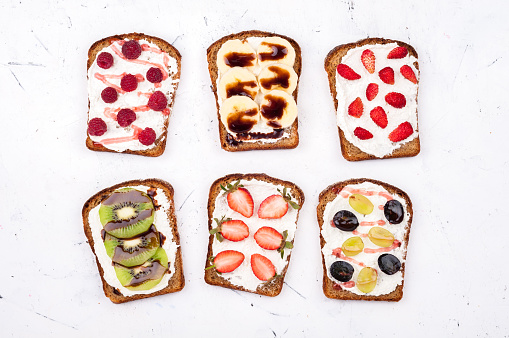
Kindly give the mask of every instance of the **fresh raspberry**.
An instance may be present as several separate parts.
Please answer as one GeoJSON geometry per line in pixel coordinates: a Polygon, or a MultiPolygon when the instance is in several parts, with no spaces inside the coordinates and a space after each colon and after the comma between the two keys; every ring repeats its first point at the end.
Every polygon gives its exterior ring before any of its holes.
{"type": "Polygon", "coordinates": [[[94,118],[89,121],[88,127],[88,131],[89,135],[94,136],[102,136],[107,130],[107,126],[105,122],[100,118],[94,118]]]}
{"type": "Polygon", "coordinates": [[[153,110],[156,111],[163,111],[167,106],[167,99],[165,95],[160,91],[155,91],[150,97],[148,103],[148,107],[153,110]]]}
{"type": "Polygon", "coordinates": [[[156,67],[152,67],[147,71],[146,76],[147,80],[152,83],[159,83],[162,81],[163,77],[162,71],[158,68],[156,67]]]}
{"type": "Polygon", "coordinates": [[[383,108],[379,106],[373,108],[370,113],[370,116],[374,123],[376,124],[383,129],[387,127],[388,123],[387,116],[383,108]]]}
{"type": "Polygon", "coordinates": [[[117,115],[117,120],[118,124],[122,127],[126,127],[136,120],[136,115],[134,111],[130,109],[124,108],[119,111],[117,115]]]}
{"type": "Polygon", "coordinates": [[[344,64],[338,64],[337,69],[338,74],[344,78],[348,80],[356,80],[361,78],[361,76],[348,66],[344,64]]]}
{"type": "Polygon", "coordinates": [[[361,56],[361,61],[366,69],[370,74],[373,74],[375,70],[375,57],[374,53],[371,50],[367,49],[365,50],[364,50],[361,56]]]}
{"type": "Polygon", "coordinates": [[[121,87],[124,91],[129,92],[133,91],[137,89],[137,84],[138,84],[136,76],[135,76],[131,74],[126,74],[128,75],[123,76],[120,83],[121,87]]]}
{"type": "Polygon", "coordinates": [[[155,131],[151,128],[146,127],[143,131],[142,130],[138,136],[138,139],[142,144],[147,146],[153,144],[156,138],[156,135],[155,131]]]}
{"type": "Polygon", "coordinates": [[[360,97],[358,97],[349,105],[348,110],[348,114],[354,117],[359,118],[362,116],[364,106],[360,97]]]}
{"type": "Polygon", "coordinates": [[[116,101],[117,101],[118,95],[117,91],[112,87],[106,87],[101,93],[101,97],[104,102],[107,103],[112,103],[116,101]]]}
{"type": "Polygon", "coordinates": [[[135,40],[131,40],[126,42],[125,42],[122,47],[122,52],[124,56],[128,59],[136,59],[141,55],[142,49],[139,43],[135,40]]]}
{"type": "Polygon", "coordinates": [[[371,139],[373,136],[369,131],[363,128],[359,127],[357,127],[354,131],[354,135],[358,137],[358,138],[362,140],[371,139]]]}
{"type": "Polygon", "coordinates": [[[386,67],[379,71],[379,76],[382,81],[387,84],[394,85],[395,81],[394,80],[394,70],[390,67],[386,67]]]}
{"type": "Polygon", "coordinates": [[[367,101],[372,101],[377,95],[379,90],[379,86],[375,83],[371,83],[367,86],[366,93],[366,98],[369,100],[367,101]]]}
{"type": "Polygon", "coordinates": [[[417,84],[417,80],[414,72],[411,67],[407,65],[403,65],[400,69],[401,74],[408,80],[415,84],[417,84]]]}
{"type": "Polygon", "coordinates": [[[99,67],[104,69],[108,69],[113,65],[114,61],[113,62],[113,57],[110,53],[106,52],[103,52],[99,54],[97,58],[97,63],[99,67]]]}
{"type": "Polygon", "coordinates": [[[407,138],[413,133],[413,129],[412,125],[408,122],[403,122],[405,123],[402,123],[391,132],[388,137],[392,142],[398,142],[403,140],[407,138]]]}
{"type": "Polygon", "coordinates": [[[390,105],[396,108],[401,108],[405,107],[406,103],[406,99],[404,95],[400,93],[394,92],[389,92],[385,97],[385,101],[390,105]]]}
{"type": "Polygon", "coordinates": [[[404,57],[408,54],[408,50],[404,47],[397,47],[392,50],[389,53],[387,57],[389,59],[400,59],[404,57]]]}

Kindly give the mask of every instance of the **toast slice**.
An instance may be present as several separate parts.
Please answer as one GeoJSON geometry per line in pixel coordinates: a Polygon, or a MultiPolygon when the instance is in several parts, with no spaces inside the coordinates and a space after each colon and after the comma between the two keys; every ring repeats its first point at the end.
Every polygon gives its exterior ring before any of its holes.
{"type": "Polygon", "coordinates": [[[185,285],[179,236],[173,198],[174,191],[171,185],[163,180],[155,179],[146,179],[144,180],[135,180],[123,182],[102,190],[87,200],[83,207],[82,214],[85,234],[89,244],[95,256],[105,295],[114,303],[120,303],[181,291],[185,285]],[[145,193],[151,198],[155,207],[155,214],[154,223],[160,235],[162,248],[166,251],[169,263],[169,270],[158,285],[147,291],[132,291],[122,286],[116,276],[111,258],[107,255],[103,240],[102,225],[99,219],[98,211],[101,203],[109,197],[115,190],[130,187],[145,193]]]}
{"type": "MultiPolygon", "coordinates": [[[[324,66],[328,76],[330,90],[334,103],[338,124],[338,130],[342,154],[349,161],[357,161],[381,158],[391,158],[416,156],[420,151],[420,144],[417,121],[417,100],[419,76],[418,54],[412,46],[400,41],[378,38],[368,38],[352,43],[340,45],[331,50],[325,59],[324,66]],[[383,100],[387,93],[394,91],[403,93],[406,98],[406,105],[403,109],[394,107],[383,100]],[[358,119],[349,117],[350,105],[357,97],[361,99],[363,107],[363,117],[358,119]],[[339,64],[347,64],[360,78],[349,81],[339,75],[337,69],[339,64]],[[363,63],[361,57],[361,52],[368,49],[373,50],[375,59],[370,72],[363,63]],[[394,85],[386,84],[380,77],[379,72],[386,66],[392,68],[394,73],[394,85]],[[370,116],[372,109],[378,106],[382,107],[386,116],[385,122],[377,122],[370,116]],[[389,52],[396,47],[404,47],[408,51],[405,57],[387,59],[389,52]],[[413,132],[408,136],[408,125],[401,127],[399,131],[393,134],[392,139],[395,140],[407,136],[404,140],[393,142],[387,136],[398,126],[405,122],[410,122],[413,132]],[[368,83],[374,83],[378,86],[376,90],[378,94],[370,93],[376,97],[368,101],[366,92],[368,83]],[[369,140],[369,134],[354,133],[357,126],[367,129],[372,136],[369,140]],[[410,67],[411,71],[407,70],[404,77],[400,68],[403,64],[410,67]],[[358,86],[357,90],[348,91],[350,84],[358,86]],[[414,73],[414,77],[411,81],[406,77],[411,77],[408,72],[414,73]],[[343,81],[343,85],[338,88],[339,81],[343,81]],[[408,88],[397,87],[401,84],[408,88]],[[400,138],[396,135],[400,131],[400,138]],[[388,126],[381,129],[384,124],[388,126]]],[[[366,63],[371,60],[368,53],[366,63]]]]}
{"type": "Polygon", "coordinates": [[[402,297],[405,271],[407,248],[413,215],[412,203],[407,194],[400,189],[386,183],[370,179],[362,178],[343,181],[331,185],[320,193],[317,209],[317,216],[320,229],[320,243],[322,251],[323,279],[323,292],[328,298],[348,300],[399,301],[402,297]],[[362,292],[357,286],[359,272],[364,267],[376,269],[377,275],[376,285],[372,291],[367,293],[362,292]],[[342,210],[353,212],[359,225],[353,232],[340,230],[333,217],[342,210]],[[350,280],[342,280],[335,279],[330,271],[331,265],[338,261],[345,261],[355,268],[350,280]],[[360,194],[368,198],[374,206],[373,211],[367,215],[363,215],[351,207],[349,200],[353,194],[360,194]],[[373,243],[367,234],[373,228],[382,228],[391,232],[395,242],[384,244],[388,247],[382,247],[373,243]],[[391,276],[382,271],[378,258],[386,253],[394,256],[400,261],[400,269],[393,270],[391,276]],[[402,211],[399,222],[391,221],[385,216],[384,204],[391,200],[396,200],[401,203],[402,211]],[[348,239],[358,235],[362,240],[364,249],[356,255],[345,256],[345,248],[342,244],[348,239]]]}
{"type": "MultiPolygon", "coordinates": [[[[274,149],[291,149],[297,147],[299,142],[298,127],[298,118],[296,118],[291,125],[283,129],[274,129],[273,138],[264,138],[257,140],[254,131],[250,137],[249,133],[245,133],[250,140],[242,139],[240,134],[230,133],[221,121],[220,108],[222,100],[218,93],[218,79],[225,74],[220,74],[220,70],[217,63],[217,57],[222,45],[228,41],[237,39],[243,41],[255,38],[256,39],[267,37],[278,37],[287,40],[295,51],[295,61],[293,64],[293,69],[297,75],[297,85],[292,95],[295,102],[297,102],[298,90],[298,82],[300,78],[302,63],[301,50],[296,41],[286,36],[273,33],[255,30],[241,32],[223,37],[212,44],[207,50],[207,56],[208,66],[212,87],[216,100],[218,122],[221,147],[230,152],[251,150],[274,149]]],[[[254,70],[255,73],[261,70],[254,70]]],[[[259,97],[262,96],[259,92],[259,97]]]]}
{"type": "Polygon", "coordinates": [[[290,195],[292,201],[301,207],[304,202],[304,195],[301,189],[293,183],[270,177],[264,174],[232,174],[218,179],[211,185],[208,202],[208,226],[209,232],[218,226],[215,219],[220,220],[223,216],[236,220],[242,220],[249,227],[249,237],[235,243],[225,238],[220,242],[215,234],[210,234],[204,278],[207,284],[244,291],[272,297],[276,296],[281,292],[290,260],[291,252],[290,248],[293,244],[300,208],[296,209],[289,205],[286,214],[278,219],[262,219],[258,217],[259,206],[268,196],[273,194],[280,195],[277,189],[284,191],[290,195]],[[238,182],[252,195],[254,209],[252,217],[246,217],[231,209],[227,201],[227,193],[220,186],[228,188],[238,182]],[[267,250],[261,247],[255,239],[255,235],[261,227],[272,227],[281,233],[287,231],[286,241],[292,243],[283,250],[283,258],[278,250],[267,250]],[[212,258],[226,250],[235,250],[241,252],[245,257],[241,265],[231,272],[219,273],[212,266],[215,262],[212,258]],[[274,266],[277,275],[267,281],[263,281],[257,278],[252,269],[251,255],[255,253],[260,254],[269,259],[274,266]]]}
{"type": "Polygon", "coordinates": [[[170,44],[162,39],[140,33],[130,33],[107,37],[96,42],[90,47],[88,54],[87,69],[89,100],[88,123],[94,118],[102,119],[107,129],[102,135],[91,135],[91,129],[87,130],[86,146],[91,150],[98,151],[117,152],[154,157],[162,155],[165,149],[169,119],[173,106],[177,88],[180,80],[181,66],[181,56],[178,50],[170,44]],[[130,40],[138,41],[142,48],[140,56],[135,59],[127,59],[122,51],[123,44],[130,40]],[[133,110],[137,119],[126,127],[121,127],[117,120],[118,111],[125,108],[133,110]],[[124,91],[121,87],[122,75],[131,74],[136,76],[138,84],[137,88],[132,92],[124,91]],[[114,64],[110,68],[104,69],[98,66],[97,58],[103,51],[112,55],[114,64]],[[106,103],[100,94],[107,87],[111,87],[116,90],[118,99],[111,103],[106,103]],[[168,103],[150,107],[149,101],[152,93],[158,91],[162,92],[168,103]],[[162,79],[146,76],[149,68],[155,68],[161,70],[162,79]],[[143,131],[148,128],[152,129],[155,133],[148,131],[143,131]]]}

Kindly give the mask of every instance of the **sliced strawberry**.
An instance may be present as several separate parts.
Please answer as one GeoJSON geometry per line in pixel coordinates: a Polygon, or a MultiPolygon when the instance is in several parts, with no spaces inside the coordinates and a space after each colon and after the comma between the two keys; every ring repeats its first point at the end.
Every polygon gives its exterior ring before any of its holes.
{"type": "Polygon", "coordinates": [[[387,116],[383,108],[379,106],[373,108],[370,113],[370,116],[374,123],[376,124],[383,129],[386,128],[388,123],[387,116]]]}
{"type": "Polygon", "coordinates": [[[400,59],[404,57],[408,54],[408,50],[404,47],[397,47],[392,50],[389,53],[387,57],[389,59],[400,59]]]}
{"type": "Polygon", "coordinates": [[[409,122],[405,122],[403,123],[402,123],[395,129],[389,134],[389,139],[393,142],[398,142],[404,140],[410,136],[413,132],[413,128],[412,126],[409,122]]]}
{"type": "Polygon", "coordinates": [[[417,80],[414,72],[411,67],[407,65],[403,65],[400,69],[401,74],[408,80],[415,84],[417,84],[417,80]]]}
{"type": "Polygon", "coordinates": [[[288,204],[284,197],[280,195],[271,195],[262,201],[258,210],[258,217],[262,219],[275,219],[283,217],[287,213],[288,209],[288,204]]]}
{"type": "Polygon", "coordinates": [[[276,275],[276,270],[274,266],[270,260],[264,256],[259,254],[252,254],[251,257],[251,264],[252,270],[254,274],[259,280],[266,281],[272,278],[276,275]]]}
{"type": "Polygon", "coordinates": [[[379,76],[382,81],[387,84],[394,85],[395,81],[394,80],[394,70],[390,67],[386,67],[379,71],[379,76]]]}
{"type": "Polygon", "coordinates": [[[215,268],[217,272],[222,273],[232,272],[241,265],[244,259],[244,255],[240,252],[232,250],[228,250],[218,253],[213,260],[214,264],[208,268],[215,268]]]}
{"type": "Polygon", "coordinates": [[[283,242],[283,237],[278,231],[271,227],[261,227],[254,235],[254,239],[259,246],[267,250],[277,250],[281,245],[282,240],[283,242]]]}
{"type": "Polygon", "coordinates": [[[375,57],[374,53],[371,50],[367,49],[365,50],[364,50],[361,56],[361,61],[366,69],[370,74],[373,74],[375,70],[375,57]]]}
{"type": "Polygon", "coordinates": [[[405,107],[406,103],[406,99],[404,95],[400,93],[394,92],[389,92],[385,97],[385,101],[390,105],[396,108],[401,108],[405,107]]]}
{"type": "Polygon", "coordinates": [[[363,110],[363,105],[362,101],[360,97],[358,97],[349,105],[348,110],[348,114],[354,117],[359,118],[362,116],[363,110]]]}
{"type": "Polygon", "coordinates": [[[244,188],[240,183],[240,179],[233,184],[227,183],[226,186],[220,185],[221,189],[228,192],[227,199],[228,204],[231,209],[239,213],[248,218],[252,216],[254,211],[254,203],[251,195],[248,190],[244,188]]]}
{"type": "Polygon", "coordinates": [[[243,240],[249,236],[249,229],[247,225],[243,221],[239,220],[231,220],[225,222],[221,224],[221,233],[224,238],[235,242],[243,240]]]}
{"type": "Polygon", "coordinates": [[[348,80],[356,80],[361,78],[362,77],[358,74],[348,66],[344,64],[339,64],[337,67],[337,71],[339,75],[348,80]]]}
{"type": "Polygon", "coordinates": [[[377,95],[379,90],[379,86],[375,83],[371,83],[367,86],[366,93],[366,97],[368,101],[372,101],[377,95]]]}
{"type": "Polygon", "coordinates": [[[354,131],[354,135],[358,137],[358,138],[362,140],[370,139],[374,136],[369,131],[363,128],[359,127],[357,127],[354,131]]]}

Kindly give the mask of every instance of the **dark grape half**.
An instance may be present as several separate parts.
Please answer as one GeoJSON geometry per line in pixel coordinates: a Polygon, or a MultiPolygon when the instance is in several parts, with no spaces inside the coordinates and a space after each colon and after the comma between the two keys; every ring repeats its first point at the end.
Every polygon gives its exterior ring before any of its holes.
{"type": "Polygon", "coordinates": [[[330,270],[331,275],[337,280],[341,282],[347,282],[352,278],[354,271],[354,269],[352,265],[347,262],[343,261],[336,261],[331,265],[330,270]]]}
{"type": "Polygon", "coordinates": [[[336,227],[341,230],[346,231],[352,231],[356,229],[358,227],[359,223],[357,217],[352,212],[345,210],[341,210],[336,213],[333,218],[333,222],[336,227]]]}
{"type": "Polygon", "coordinates": [[[384,214],[389,223],[394,224],[398,224],[402,222],[404,217],[404,210],[402,204],[398,201],[393,199],[387,202],[384,207],[384,214]]]}
{"type": "Polygon", "coordinates": [[[382,254],[378,259],[378,264],[380,268],[384,273],[388,275],[392,275],[399,271],[401,268],[401,263],[398,258],[391,254],[382,254]]]}

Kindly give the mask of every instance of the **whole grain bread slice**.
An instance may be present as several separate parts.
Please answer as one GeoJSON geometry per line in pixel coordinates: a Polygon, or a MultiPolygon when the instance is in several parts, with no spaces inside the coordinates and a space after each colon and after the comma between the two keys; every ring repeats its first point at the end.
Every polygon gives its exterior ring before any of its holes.
{"type": "MultiPolygon", "coordinates": [[[[330,51],[326,57],[324,63],[325,72],[327,72],[330,90],[334,103],[336,114],[338,106],[336,84],[336,68],[341,62],[343,57],[347,54],[350,49],[370,44],[382,44],[397,43],[399,46],[407,48],[410,55],[418,59],[418,54],[412,46],[401,41],[379,38],[366,38],[353,43],[344,44],[337,46],[330,51]]],[[[343,131],[338,125],[338,130],[343,157],[349,161],[357,161],[373,159],[379,159],[379,157],[366,153],[361,150],[348,141],[345,136],[343,131]]],[[[381,158],[390,158],[409,157],[416,156],[420,151],[420,144],[419,135],[410,142],[404,144],[392,153],[381,158]]],[[[419,69],[418,62],[414,62],[414,66],[419,69]]]]}
{"type": "MultiPolygon", "coordinates": [[[[167,182],[159,179],[146,179],[144,180],[133,180],[120,183],[102,190],[94,195],[86,201],[83,207],[82,212],[84,231],[91,249],[94,254],[102,282],[103,290],[106,296],[114,303],[122,303],[134,300],[146,298],[179,291],[183,289],[185,283],[182,260],[182,255],[180,245],[180,239],[178,230],[173,197],[174,193],[173,187],[167,182]],[[172,230],[173,240],[177,246],[176,259],[174,263],[175,269],[173,276],[169,279],[168,284],[165,288],[150,294],[139,294],[131,296],[124,296],[114,287],[107,283],[104,277],[104,271],[100,263],[94,248],[94,240],[92,234],[92,230],[89,223],[89,212],[108,197],[116,190],[128,186],[144,186],[156,189],[161,189],[170,203],[170,206],[166,214],[168,222],[172,230]]],[[[154,203],[157,209],[157,196],[153,197],[154,203]]]]}
{"type": "MultiPolygon", "coordinates": [[[[305,200],[304,193],[298,186],[291,182],[286,181],[271,177],[265,174],[238,174],[227,175],[218,179],[212,183],[209,193],[208,206],[208,231],[212,230],[213,222],[213,213],[215,209],[215,202],[218,195],[224,192],[220,186],[224,186],[228,183],[232,184],[239,180],[245,180],[249,181],[254,179],[277,185],[281,185],[291,189],[293,197],[295,197],[301,208],[305,200]]],[[[259,286],[256,291],[252,291],[240,286],[233,284],[213,269],[206,269],[204,278],[206,283],[236,290],[244,291],[272,297],[279,295],[282,289],[286,273],[290,262],[291,254],[287,258],[287,262],[285,267],[282,272],[278,276],[259,286]]],[[[209,258],[213,256],[212,248],[212,244],[214,240],[214,236],[210,234],[209,239],[208,250],[205,269],[213,265],[209,258]]],[[[298,213],[297,218],[296,223],[298,220],[298,213]]]]}
{"type": "MultiPolygon", "coordinates": [[[[265,143],[261,141],[252,142],[240,141],[234,139],[229,133],[221,121],[219,112],[220,108],[219,103],[219,97],[217,91],[217,81],[219,74],[216,60],[218,51],[226,41],[236,39],[242,40],[251,37],[265,37],[276,36],[287,40],[295,50],[296,55],[295,62],[293,67],[300,81],[302,65],[301,49],[295,40],[283,35],[267,32],[255,30],[249,30],[225,36],[218,40],[208,47],[207,54],[208,67],[211,80],[212,90],[216,100],[217,114],[221,147],[230,152],[251,150],[274,149],[291,149],[296,148],[299,142],[298,127],[298,117],[288,129],[289,137],[282,138],[275,142],[271,143],[265,143]]],[[[294,98],[297,103],[298,87],[298,83],[293,95],[294,98]]]]}
{"type": "MultiPolygon", "coordinates": [[[[134,40],[145,40],[158,46],[159,48],[177,61],[178,69],[177,73],[169,73],[169,77],[173,80],[179,80],[181,72],[181,56],[178,50],[173,46],[171,44],[160,38],[147,35],[140,33],[129,33],[127,34],[115,35],[107,37],[95,42],[90,48],[88,52],[87,68],[87,72],[100,52],[111,44],[111,41],[127,39],[134,40]]],[[[164,130],[162,134],[154,143],[154,147],[149,149],[136,151],[132,150],[125,150],[121,153],[141,155],[151,157],[156,157],[162,155],[165,149],[166,144],[168,127],[170,114],[166,118],[164,124],[164,130]]],[[[102,144],[92,141],[87,132],[86,144],[87,148],[94,151],[117,152],[117,151],[106,148],[102,144]]],[[[168,103],[168,108],[172,111],[173,106],[179,81],[177,81],[175,85],[175,91],[168,103]]],[[[90,110],[90,100],[88,106],[90,110]]]]}
{"type": "MultiPolygon", "coordinates": [[[[324,224],[324,212],[327,204],[333,201],[345,186],[353,184],[359,184],[365,182],[370,182],[381,186],[387,190],[390,194],[397,195],[406,201],[407,210],[410,215],[408,222],[408,227],[405,233],[404,239],[404,243],[408,244],[413,215],[412,202],[406,193],[400,189],[384,182],[365,178],[359,178],[339,182],[331,185],[321,192],[319,196],[319,202],[317,208],[317,217],[320,230],[320,245],[322,249],[326,242],[322,235],[322,228],[324,224]]],[[[397,286],[395,290],[388,294],[379,296],[365,295],[358,295],[335,285],[335,282],[330,279],[327,274],[327,267],[325,263],[325,259],[322,251],[323,281],[323,291],[326,297],[335,299],[350,300],[388,301],[398,301],[402,299],[405,271],[405,262],[402,263],[401,269],[403,280],[401,284],[397,286]]],[[[407,248],[405,248],[403,255],[404,260],[406,260],[407,248]]]]}

